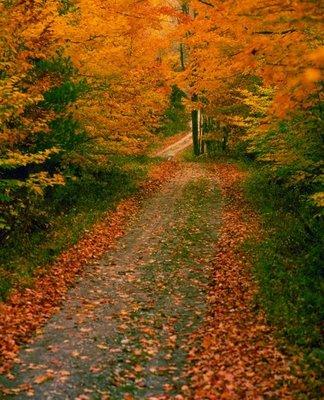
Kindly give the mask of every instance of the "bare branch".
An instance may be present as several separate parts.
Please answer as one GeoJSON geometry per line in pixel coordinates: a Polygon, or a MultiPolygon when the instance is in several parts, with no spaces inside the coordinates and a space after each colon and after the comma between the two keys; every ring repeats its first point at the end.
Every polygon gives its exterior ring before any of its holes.
{"type": "Polygon", "coordinates": [[[203,4],[214,8],[215,7],[214,4],[210,3],[209,1],[203,0],[198,0],[199,2],[203,4]]]}
{"type": "Polygon", "coordinates": [[[267,35],[283,35],[295,32],[298,30],[294,29],[289,29],[287,30],[277,32],[273,31],[266,31],[268,30],[262,31],[257,31],[252,34],[267,35]]]}

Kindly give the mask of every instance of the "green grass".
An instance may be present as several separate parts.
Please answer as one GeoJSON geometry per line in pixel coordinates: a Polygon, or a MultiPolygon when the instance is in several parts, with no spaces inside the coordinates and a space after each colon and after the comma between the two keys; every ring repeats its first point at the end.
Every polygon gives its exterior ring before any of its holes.
{"type": "Polygon", "coordinates": [[[322,245],[320,223],[317,217],[307,208],[306,203],[302,201],[299,194],[280,185],[276,182],[265,172],[259,169],[252,169],[250,178],[245,185],[245,190],[247,197],[260,213],[263,222],[264,238],[260,243],[251,243],[247,246],[254,259],[254,270],[259,286],[258,303],[265,311],[270,322],[276,327],[278,332],[290,343],[304,349],[306,354],[311,354],[312,358],[323,358],[322,343],[320,328],[323,318],[323,279],[321,265],[321,253],[322,245]]]}
{"type": "Polygon", "coordinates": [[[40,206],[42,211],[46,217],[46,221],[36,224],[33,231],[26,235],[17,235],[5,246],[0,249],[0,299],[5,300],[13,286],[28,287],[32,285],[35,271],[54,260],[62,251],[78,241],[82,234],[101,218],[106,211],[111,210],[123,199],[135,193],[138,189],[140,183],[144,181],[151,163],[156,163],[158,160],[142,157],[114,157],[107,167],[99,168],[85,175],[77,181],[69,181],[66,186],[57,188],[54,192],[48,195],[40,206]]]}
{"type": "Polygon", "coordinates": [[[192,146],[191,146],[187,148],[181,153],[181,158],[183,161],[192,162],[202,163],[204,164],[209,163],[213,163],[214,161],[206,154],[204,154],[197,156],[194,154],[192,146]]]}

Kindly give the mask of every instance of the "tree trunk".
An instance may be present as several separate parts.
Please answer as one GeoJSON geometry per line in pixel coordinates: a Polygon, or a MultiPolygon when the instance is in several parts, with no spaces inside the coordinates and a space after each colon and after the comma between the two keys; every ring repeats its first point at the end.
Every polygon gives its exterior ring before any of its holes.
{"type": "Polygon", "coordinates": [[[201,154],[200,153],[199,138],[199,125],[198,110],[192,110],[191,117],[192,115],[192,128],[193,146],[194,154],[197,155],[201,154]]]}
{"type": "Polygon", "coordinates": [[[184,44],[182,43],[180,43],[180,67],[181,71],[184,71],[185,69],[185,56],[184,52],[185,54],[184,44]]]}

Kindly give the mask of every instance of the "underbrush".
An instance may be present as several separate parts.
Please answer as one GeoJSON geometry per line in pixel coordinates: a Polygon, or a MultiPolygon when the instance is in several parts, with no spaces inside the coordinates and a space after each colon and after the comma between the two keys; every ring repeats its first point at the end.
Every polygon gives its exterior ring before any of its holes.
{"type": "Polygon", "coordinates": [[[57,186],[47,193],[43,200],[37,203],[37,220],[33,221],[32,228],[28,233],[18,233],[0,249],[0,299],[5,299],[13,286],[27,287],[32,284],[34,274],[38,267],[42,267],[53,260],[57,256],[67,247],[77,242],[83,233],[88,229],[107,211],[113,209],[119,201],[135,193],[141,183],[147,175],[150,163],[157,162],[144,156],[120,157],[110,157],[110,163],[105,166],[98,166],[89,170],[76,180],[70,178],[64,186],[57,186]]]}
{"type": "Polygon", "coordinates": [[[188,117],[184,114],[179,113],[172,110],[169,110],[166,115],[163,127],[162,126],[161,132],[164,137],[168,137],[172,136],[177,133],[184,132],[188,131],[188,117]]]}
{"type": "Polygon", "coordinates": [[[189,117],[182,102],[182,99],[187,96],[176,86],[172,86],[172,91],[170,97],[170,101],[168,109],[165,112],[163,120],[159,132],[162,136],[167,137],[172,136],[178,133],[182,132],[186,132],[188,129],[189,117]]]}
{"type": "Polygon", "coordinates": [[[248,199],[260,212],[263,224],[263,237],[261,242],[249,244],[250,253],[254,258],[254,270],[259,286],[258,303],[266,312],[268,319],[291,344],[301,347],[314,359],[319,359],[323,357],[322,347],[321,326],[323,319],[323,273],[321,260],[323,244],[320,215],[316,211],[305,199],[297,188],[289,188],[285,185],[279,183],[267,170],[257,168],[252,168],[250,177],[245,184],[245,189],[248,199]]]}

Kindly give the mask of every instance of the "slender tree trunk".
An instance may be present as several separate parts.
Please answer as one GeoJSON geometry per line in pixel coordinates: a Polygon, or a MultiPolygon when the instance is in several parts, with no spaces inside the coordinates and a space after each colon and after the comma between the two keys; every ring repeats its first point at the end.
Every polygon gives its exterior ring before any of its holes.
{"type": "Polygon", "coordinates": [[[184,71],[185,69],[185,51],[184,44],[182,43],[180,43],[180,49],[179,47],[180,53],[180,67],[181,71],[184,71]]]}
{"type": "Polygon", "coordinates": [[[204,154],[205,153],[204,144],[204,116],[202,110],[200,110],[199,113],[199,150],[200,154],[204,154]]]}
{"type": "Polygon", "coordinates": [[[196,110],[192,110],[191,117],[192,115],[192,128],[193,146],[194,154],[197,155],[201,154],[200,153],[199,144],[199,125],[198,110],[194,109],[196,110]]]}

